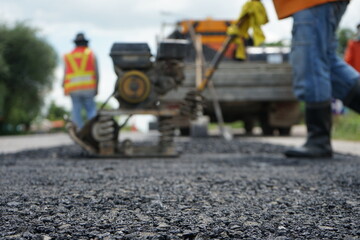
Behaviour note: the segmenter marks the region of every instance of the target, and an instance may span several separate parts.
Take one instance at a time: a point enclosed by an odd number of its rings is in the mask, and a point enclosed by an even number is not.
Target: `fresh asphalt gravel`
[[[312,160],[300,159],[287,159],[281,154],[285,147],[236,138],[230,142],[217,138],[208,139],[189,139],[176,142],[177,148],[183,153],[177,158],[126,159],[109,159],[89,158],[78,146],[62,146],[0,155],[0,239],[187,239],[360,239],[360,156],[337,154],[331,159]]]

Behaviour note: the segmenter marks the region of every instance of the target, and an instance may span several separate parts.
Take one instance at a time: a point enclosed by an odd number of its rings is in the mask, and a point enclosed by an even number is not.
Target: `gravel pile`
[[[0,155],[0,239],[190,239],[352,239],[360,239],[360,158],[355,156],[336,154],[333,159],[314,160],[296,159],[287,159],[282,156],[283,147],[274,145],[251,142],[238,138],[231,142],[213,138],[179,141],[177,145],[182,154],[179,158],[157,159],[101,159],[89,158],[76,146],[27,151],[14,154]]]

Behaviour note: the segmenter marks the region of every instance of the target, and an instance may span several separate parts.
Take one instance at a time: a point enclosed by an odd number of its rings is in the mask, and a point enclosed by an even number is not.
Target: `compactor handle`
[[[197,91],[200,92],[204,90],[206,88],[214,73],[217,70],[218,66],[222,59],[230,44],[236,36],[237,35],[228,35],[223,44],[221,48],[219,49],[210,63],[210,65],[206,70],[205,75],[203,79],[197,88]],[[242,17],[236,22],[236,26],[239,27],[243,24],[248,17],[248,15],[247,14]]]

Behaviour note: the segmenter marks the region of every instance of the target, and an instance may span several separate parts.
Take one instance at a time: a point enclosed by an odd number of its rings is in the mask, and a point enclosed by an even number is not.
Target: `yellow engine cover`
[[[152,85],[151,82],[147,76],[142,72],[136,70],[132,70],[125,73],[121,78],[118,85],[118,92],[121,98],[122,99],[127,102],[132,104],[136,104],[140,103],[144,101],[149,97],[151,90]]]

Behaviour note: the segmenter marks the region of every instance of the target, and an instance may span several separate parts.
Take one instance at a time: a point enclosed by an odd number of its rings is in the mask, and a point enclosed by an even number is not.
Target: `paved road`
[[[0,156],[0,239],[8,240],[17,239],[152,239],[157,240],[172,239],[176,240],[227,239],[360,239],[360,156],[337,154],[331,159],[308,160],[304,159],[288,159],[283,156],[284,146],[262,143],[243,137],[236,137],[232,142],[217,138],[196,139],[186,138],[177,138],[177,145],[183,154],[176,158],[93,159],[85,157],[77,146],[66,146],[7,154]],[[30,143],[49,145],[52,139],[58,143],[64,135],[42,135],[34,138],[29,137]],[[261,136],[252,139],[262,140]],[[140,134],[131,134],[134,138]]]
[[[0,153],[9,153],[32,149],[54,147],[64,145],[71,145],[72,141],[67,134],[63,133],[58,133],[54,134],[39,134],[19,136],[4,136],[0,137]]]
[[[218,239],[360,239],[360,156],[337,154],[331,159],[308,160],[304,159],[288,159],[283,156],[284,146],[264,143],[260,141],[294,145],[303,141],[303,136],[295,131],[292,137],[282,138],[245,137],[241,135],[230,141],[212,137],[205,139],[177,138],[177,146],[182,153],[178,158],[91,159],[84,155],[79,147],[74,145],[66,134],[26,136],[0,138],[1,151],[16,151],[32,148],[45,148],[0,155],[0,240],[21,239],[152,239],[156,240],[171,239],[177,240]],[[144,139],[144,135],[137,133],[123,133],[122,138],[128,137]],[[51,147],[66,144],[70,146]],[[335,149],[339,147],[336,140]],[[145,137],[155,137],[150,134]]]
[[[66,145],[72,145],[73,143],[67,134],[63,133],[57,133],[53,134],[42,134],[19,136],[10,136],[0,137],[0,153],[9,153],[32,149],[45,148]],[[256,141],[287,146],[298,146],[304,143],[305,135],[305,130],[303,126],[297,126],[293,128],[292,136],[288,137],[263,137],[259,135],[259,130],[255,129],[255,135],[251,137],[244,136],[241,132],[234,137],[244,138]],[[360,155],[360,142],[333,140],[333,147],[335,151],[340,153]],[[129,138],[133,140],[137,140],[154,137],[157,133],[146,134],[135,132],[125,132],[121,134],[121,138]],[[217,135],[216,131],[211,134]]]
[[[261,142],[263,142],[281,145],[286,146],[300,146],[303,144],[306,137],[306,131],[304,126],[295,126],[292,131],[292,135],[289,137],[254,137],[249,139],[256,139]],[[359,155],[360,157],[360,142],[347,141],[339,140],[333,140],[332,143],[334,151],[339,153],[350,154]]]

